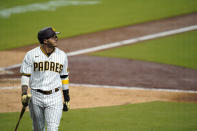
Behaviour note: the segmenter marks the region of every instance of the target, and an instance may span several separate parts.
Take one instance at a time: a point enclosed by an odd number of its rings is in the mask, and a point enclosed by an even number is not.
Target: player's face
[[[50,47],[56,47],[57,45],[57,43],[58,39],[56,35],[48,39],[47,40],[47,45]]]

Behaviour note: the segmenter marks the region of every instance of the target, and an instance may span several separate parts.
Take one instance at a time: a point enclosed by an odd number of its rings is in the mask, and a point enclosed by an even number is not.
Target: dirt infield
[[[184,102],[189,102],[196,103],[197,101],[197,93],[166,92],[162,91],[158,91],[138,90],[121,89],[103,88],[98,88],[84,87],[80,87],[74,86],[76,87],[70,87],[71,97],[71,109],[82,108],[86,108],[104,106],[120,105],[146,102],[155,101],[163,101]],[[1,98],[0,105],[0,112],[18,112],[21,110],[22,106],[20,102],[20,98],[21,90],[19,89],[1,89],[0,94]],[[14,86],[19,87],[21,82],[17,81],[13,81],[8,84],[10,85],[7,85],[5,81],[1,81],[0,87],[1,86]]]
[[[104,85],[145,87],[146,88],[174,89],[189,90],[197,90],[197,71],[195,70],[174,66],[162,64],[148,62],[133,60],[97,57],[85,55],[69,57],[70,75],[70,79],[71,83],[92,84]],[[59,43],[59,47],[65,51],[68,52],[114,42],[128,39],[150,34],[193,25],[197,24],[197,13],[193,13],[187,15],[156,21],[145,23],[114,29],[74,37],[60,40]],[[72,108],[80,108],[115,105],[151,101],[159,101],[157,100],[166,101],[197,102],[197,93],[175,93],[152,91],[110,89],[97,88],[71,87],[71,96],[72,100],[71,102]],[[0,104],[0,112],[20,111],[20,89],[10,89],[8,90],[1,90],[0,94],[1,98]],[[26,52],[39,44],[34,45],[15,49],[4,51],[0,51],[0,60],[3,61],[0,65],[1,68],[15,64],[21,63]],[[19,87],[20,85],[19,81],[10,81],[4,79],[11,78],[20,78],[19,68],[15,68],[10,70],[0,70],[0,87],[11,86],[15,86]]]
[[[76,56],[70,59],[70,69],[72,73],[70,75],[71,83],[80,83],[106,85],[136,87],[152,88],[161,89],[166,89],[197,90],[197,71],[195,70],[174,66],[162,64],[147,62],[142,61],[132,60],[113,58],[106,58],[91,56]],[[79,72],[80,70],[80,76],[78,76]]]

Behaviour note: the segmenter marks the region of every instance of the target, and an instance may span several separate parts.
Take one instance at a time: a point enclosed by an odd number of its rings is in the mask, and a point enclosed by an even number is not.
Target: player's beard
[[[57,47],[57,41],[56,44],[48,43],[46,44],[48,48],[50,48],[55,49],[53,48]]]

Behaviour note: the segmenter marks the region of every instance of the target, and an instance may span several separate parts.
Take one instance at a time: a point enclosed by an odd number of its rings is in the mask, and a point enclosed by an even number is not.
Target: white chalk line
[[[149,35],[147,35],[135,38],[130,39],[117,42],[107,44],[103,45],[90,48],[79,50],[67,53],[68,56],[72,56],[84,54],[97,51],[111,48],[120,46],[127,45],[143,41],[157,38],[167,36],[176,34],[185,32],[195,30],[197,29],[197,25],[192,25],[194,26],[190,26],[177,29],[167,31],[153,34]],[[16,68],[21,66],[21,64],[17,64],[15,65],[14,65],[6,67],[1,67],[0,70],[1,71],[5,70],[10,69]]]
[[[140,37],[130,39],[117,42],[107,44],[86,49],[75,51],[68,53],[68,56],[72,56],[88,53],[97,51],[106,49],[120,46],[131,44],[143,41],[157,38],[167,36],[176,34],[185,32],[193,30],[196,30],[197,29],[197,25],[192,25],[194,26],[190,26],[182,28],[171,30],[163,32],[153,34],[149,35],[147,35]]]
[[[176,92],[191,93],[197,93],[197,91],[189,90],[184,90],[168,89],[163,89],[149,88],[139,87],[135,87],[119,86],[115,86],[105,85],[101,85],[85,84],[76,84],[72,83],[71,85],[70,83],[70,86],[77,87],[85,87],[100,88],[107,88],[120,89],[139,90],[155,91],[166,92]]]
[[[100,0],[88,1],[81,1],[65,0],[51,0],[51,1],[39,3],[35,3],[26,5],[17,6],[10,8],[1,9],[0,12],[0,17],[4,18],[8,18],[13,14],[19,14],[27,12],[40,11],[55,11],[56,9],[56,8],[64,6],[69,6],[86,5],[92,5],[100,3]]]
[[[7,66],[9,67],[4,67],[0,68],[0,71],[7,70],[19,67],[22,65],[20,64],[14,64],[16,65]]]
[[[85,84],[80,84],[70,83],[70,85],[69,83],[70,87],[82,87],[97,88],[106,88],[117,89],[121,89],[125,90],[123,89],[130,90],[137,90],[141,91],[139,90],[152,91],[166,92],[170,92],[183,93],[197,93],[197,91],[189,90],[185,90],[169,89],[163,89],[149,88],[139,87],[135,87],[119,86],[115,86],[105,85],[101,85]],[[17,89],[21,87],[0,87],[0,90],[7,89]]]

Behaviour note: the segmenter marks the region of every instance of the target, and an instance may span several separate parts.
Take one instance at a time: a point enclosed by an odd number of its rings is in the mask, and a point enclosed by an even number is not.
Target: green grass
[[[197,48],[197,31],[190,31],[192,32],[188,32],[167,37],[153,40],[146,41],[132,45],[125,46],[114,48],[108,50],[92,53],[91,55],[101,56],[108,57],[114,57],[119,58],[132,59],[148,61],[160,63],[168,64],[186,67],[188,68],[197,69],[197,54],[196,56]]]
[[[48,26],[54,26],[57,30],[63,32],[60,36],[61,38],[65,37],[69,37],[91,32],[94,32],[107,29],[124,26],[139,23],[145,22],[178,15],[189,13],[197,11],[196,4],[196,0],[121,0],[101,0],[101,3],[96,5],[92,5],[70,6],[60,7],[55,11],[46,11],[30,12],[19,14],[15,14],[8,18],[0,18],[0,46],[0,50],[18,47],[35,43],[37,43],[37,32],[42,28]],[[4,0],[0,2],[0,10],[17,6],[22,5],[26,5],[31,4],[37,2],[46,2],[47,0],[11,0]],[[86,1],[84,0],[77,0],[80,1]]]
[[[71,110],[68,112],[63,113],[63,115],[60,126],[59,130],[64,131],[68,130],[71,131],[129,131],[133,130],[134,131],[196,131],[197,129],[197,104],[187,103],[181,103],[159,102],[151,102],[147,103],[124,105],[120,106],[104,107],[85,109],[79,109]],[[18,119],[19,113],[0,113],[0,127],[1,131],[8,131],[13,130]],[[28,112],[26,112],[20,123],[19,128],[20,131],[29,131],[31,128],[31,120]]]

